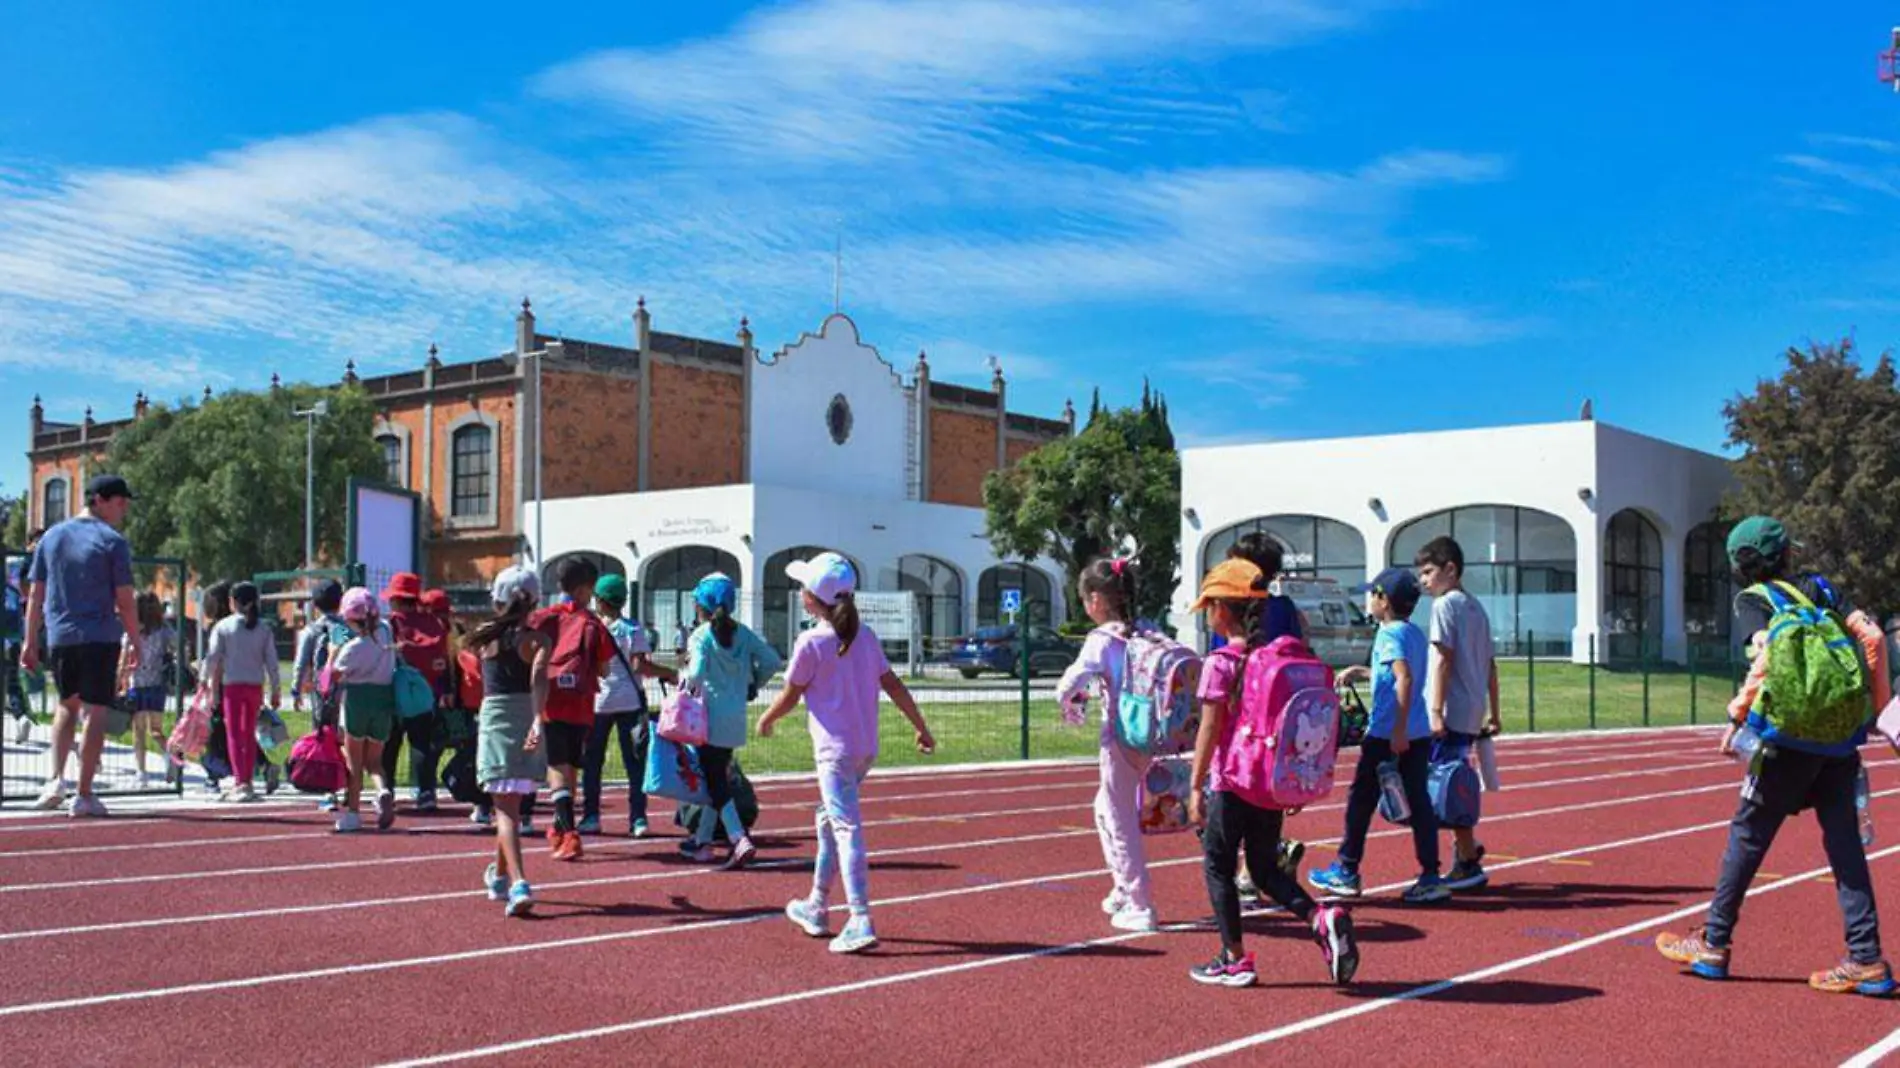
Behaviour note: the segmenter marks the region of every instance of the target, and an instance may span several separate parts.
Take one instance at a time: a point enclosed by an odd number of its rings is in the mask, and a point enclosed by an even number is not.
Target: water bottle
[[[1870,785],[1866,768],[1863,766],[1858,769],[1855,787],[1855,803],[1857,812],[1861,842],[1864,847],[1869,847],[1875,842],[1875,830],[1870,808]]]
[[[1744,724],[1734,737],[1732,747],[1735,759],[1746,766],[1751,764],[1761,745],[1761,737],[1751,726]]]
[[[1378,776],[1381,793],[1380,810],[1389,821],[1401,825],[1410,819],[1411,812],[1403,781],[1395,760],[1386,760],[1378,766]]]

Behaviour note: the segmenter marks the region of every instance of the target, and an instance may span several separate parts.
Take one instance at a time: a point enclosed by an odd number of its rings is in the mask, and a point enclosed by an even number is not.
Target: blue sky
[[[506,349],[516,303],[531,294],[545,330],[624,342],[635,297],[645,293],[659,329],[727,338],[746,314],[769,352],[830,311],[833,240],[843,237],[844,303],[870,341],[903,367],[925,347],[939,376],[981,383],[988,353],[1002,358],[1016,406],[1051,415],[1098,384],[1109,401],[1132,401],[1144,373],[1170,394],[1180,435],[1194,443],[1571,419],[1587,395],[1603,420],[1701,447],[1722,445],[1721,402],[1774,370],[1784,345],[1853,334],[1872,351],[1900,337],[1900,259],[1886,229],[1900,206],[1900,101],[1873,78],[1896,11],[1859,1],[1809,5],[1388,3],[1305,0],[797,0],[779,3],[618,4],[580,15],[482,2],[294,5],[201,0],[188,4],[8,4],[0,61],[16,91],[0,94],[0,442],[0,487],[20,487],[29,397],[44,393],[52,418],[121,417],[140,388],[164,399],[285,378],[333,380],[349,357],[367,372],[417,365],[432,340],[453,360]]]

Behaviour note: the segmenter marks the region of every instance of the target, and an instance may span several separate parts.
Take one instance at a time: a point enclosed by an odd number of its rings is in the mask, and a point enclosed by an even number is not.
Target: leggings
[[[405,736],[410,746],[410,767],[412,783],[418,797],[433,798],[437,787],[437,767],[441,754],[433,749],[435,712],[406,719],[398,718],[391,735],[384,745],[382,756],[382,771],[393,790],[397,779],[396,774]]]
[[[747,834],[736,808],[731,799],[730,772],[734,749],[707,745],[700,745],[697,749],[701,770],[706,777],[711,809],[717,813],[727,832],[730,841],[735,844]],[[710,821],[706,825],[709,839],[712,832]]]
[[[235,781],[242,786],[252,782],[258,754],[256,731],[263,700],[262,685],[227,683],[222,687],[222,707],[226,730],[226,748]]]
[[[1235,882],[1240,856],[1244,849],[1247,868],[1259,890],[1304,922],[1312,916],[1317,904],[1298,882],[1279,868],[1277,858],[1284,812],[1256,807],[1229,792],[1215,792],[1207,802],[1206,824],[1202,831],[1204,878],[1224,948],[1237,952],[1242,943],[1241,910]]]

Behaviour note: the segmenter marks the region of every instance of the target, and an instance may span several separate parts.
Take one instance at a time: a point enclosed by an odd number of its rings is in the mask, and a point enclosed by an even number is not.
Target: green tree
[[[381,456],[372,436],[375,408],[363,390],[298,385],[263,393],[230,393],[196,406],[158,407],[114,436],[110,462],[130,483],[139,497],[128,519],[127,533],[137,554],[183,557],[203,579],[247,578],[254,573],[303,566],[306,422],[290,414],[323,398],[329,404],[329,416],[317,421],[315,515],[319,557],[334,561],[342,557],[348,479],[381,477]]]
[[[25,490],[17,496],[0,495],[0,545],[17,551],[24,548],[28,531],[29,501]]]
[[[1900,511],[1893,503],[1900,498],[1900,397],[1892,353],[1883,353],[1871,368],[1863,368],[1851,340],[1787,351],[1787,367],[1777,379],[1760,381],[1752,394],[1737,396],[1724,406],[1729,444],[1746,449],[1735,465],[1737,486],[1723,508],[1733,517],[1768,513],[1782,520],[1801,544],[1804,565],[1830,575],[1856,603],[1888,613],[1900,608]]]
[[[1097,411],[1079,435],[1047,444],[1007,470],[990,473],[985,483],[986,532],[995,554],[1008,560],[1047,556],[1064,568],[1070,619],[1081,616],[1074,583],[1090,560],[1133,543],[1138,574],[1137,613],[1158,620],[1164,619],[1178,581],[1179,553],[1180,467],[1171,429],[1167,426],[1164,401],[1146,390],[1142,408]]]

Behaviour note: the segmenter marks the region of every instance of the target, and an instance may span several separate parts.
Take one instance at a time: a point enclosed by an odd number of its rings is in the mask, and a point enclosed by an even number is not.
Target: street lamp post
[[[306,455],[305,549],[304,568],[309,569],[315,568],[314,551],[315,547],[314,524],[314,437],[316,420],[328,415],[327,400],[318,400],[310,409],[293,410],[293,416],[305,419],[307,424]]]

